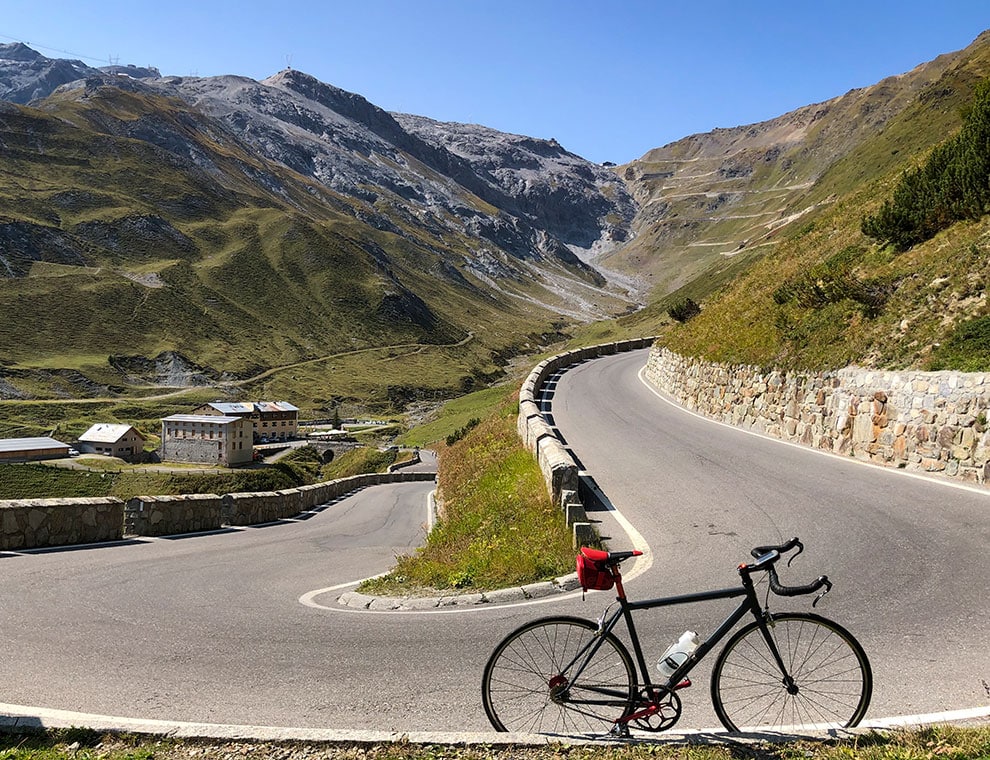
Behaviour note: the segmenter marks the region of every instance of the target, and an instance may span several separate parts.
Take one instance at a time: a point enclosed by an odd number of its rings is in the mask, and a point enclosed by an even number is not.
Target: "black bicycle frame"
[[[630,602],[622,596],[615,597],[621,608],[607,618],[603,615],[599,622],[599,635],[585,651],[579,653],[564,670],[565,672],[583,659],[570,681],[578,680],[585,665],[599,648],[605,637],[615,629],[620,619],[625,620],[633,648],[634,657],[643,679],[637,686],[648,691],[652,700],[657,698],[655,693],[658,689],[673,690],[693,669],[748,613],[753,615],[760,626],[772,654],[785,680],[790,679],[774,641],[767,630],[765,618],[761,610],[752,580],[747,573],[742,573],[742,586],[697,593]],[[632,616],[633,611],[741,597],[745,597],[738,606],[696,649],[671,675],[664,684],[654,684],[650,678],[650,673]],[[622,717],[618,722],[624,722]]]

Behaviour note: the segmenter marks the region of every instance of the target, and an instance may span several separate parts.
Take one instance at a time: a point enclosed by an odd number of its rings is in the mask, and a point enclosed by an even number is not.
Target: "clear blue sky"
[[[101,0],[0,0],[0,42],[25,41],[49,57],[74,57],[96,66],[110,61],[157,66],[164,75],[213,75],[234,73],[260,80],[288,66],[360,95],[386,110],[408,112],[442,120],[477,123],[504,131],[557,140],[568,149],[594,161],[627,162],[652,149],[693,133],[758,122],[906,71],[941,54],[962,49],[990,26],[990,0],[809,1],[661,0],[326,0],[322,2],[259,2],[255,0]]]

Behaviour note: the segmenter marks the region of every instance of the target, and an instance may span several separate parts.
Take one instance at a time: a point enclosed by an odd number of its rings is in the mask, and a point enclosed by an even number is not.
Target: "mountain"
[[[197,369],[190,376],[243,381],[272,369],[365,349],[411,344],[462,345],[452,363],[405,382],[404,399],[448,394],[497,373],[506,357],[566,324],[628,310],[636,298],[588,263],[594,252],[607,249],[626,236],[636,208],[617,175],[567,152],[558,143],[474,128],[492,151],[486,156],[465,149],[452,126],[387,113],[364,99],[289,69],[260,82],[241,77],[162,77],[151,69],[93,69],[78,62],[49,60],[22,45],[4,45],[0,55],[0,177],[0,395],[119,393],[136,382],[163,383],[175,373],[127,375],[122,367],[162,367],[177,359]],[[71,370],[83,379],[66,390],[65,371]],[[492,162],[498,144],[506,160]],[[325,387],[320,396],[341,394]]]
[[[93,69],[79,62],[50,60],[21,45],[0,46],[0,238],[0,397],[125,394],[178,379],[299,400],[318,409],[348,398],[389,408],[455,394],[498,376],[509,357],[581,329],[589,339],[664,331],[665,339],[685,351],[762,364],[829,366],[856,361],[888,366],[922,365],[956,326],[981,314],[984,292],[965,268],[982,259],[981,228],[957,225],[947,237],[903,255],[886,254],[860,232],[862,214],[881,205],[902,173],[957,130],[977,82],[990,75],[990,36],[983,34],[971,46],[877,83],[763,122],[688,136],[620,167],[597,167],[554,141],[385,111],[365,99],[288,68],[260,82],[242,77],[172,77],[132,67]],[[686,297],[702,304],[701,314],[684,326],[672,325],[667,309]],[[817,290],[811,276],[837,285],[827,298],[795,296]],[[871,294],[869,307],[835,293]],[[627,315],[586,329],[577,325],[619,314]],[[952,250],[952,267],[938,256]],[[938,294],[917,283],[938,283]]]
[[[964,50],[942,56],[907,73],[757,125],[693,136],[656,150],[621,169],[644,212],[635,220],[633,244],[614,255],[610,265],[637,271],[652,269],[666,279],[650,306],[623,321],[625,330],[659,329],[663,340],[675,350],[727,362],[800,369],[832,369],[850,364],[886,368],[990,370],[990,316],[985,272],[990,264],[990,216],[953,223],[933,237],[906,250],[876,242],[863,232],[863,221],[891,198],[906,172],[926,164],[935,148],[960,135],[963,123],[974,112],[978,86],[990,77],[990,33],[985,32]],[[679,324],[668,317],[668,309],[689,299],[702,306],[698,315]],[[965,149],[990,163],[990,144],[978,140]],[[990,183],[985,176],[969,178],[975,182]]]
[[[109,74],[137,78],[161,76],[157,69],[146,67],[124,66],[109,66],[98,69],[89,66],[78,60],[52,59],[46,57],[22,43],[0,44],[0,100],[23,104],[33,100],[46,97],[59,86],[88,77]]]
[[[882,138],[891,123],[907,110],[916,106],[919,97],[933,97],[948,85],[941,80],[988,43],[984,33],[968,51],[947,54],[907,72],[821,103],[806,106],[768,121],[692,135],[652,151],[618,169],[642,211],[632,225],[632,244],[606,258],[603,263],[620,271],[648,278],[660,296],[690,282],[715,263],[754,252],[764,253],[774,247],[782,229],[802,223],[806,215],[833,201],[836,193],[848,191],[852,185],[833,187],[823,194],[821,181],[831,168],[869,142]],[[897,135],[902,144],[893,146],[883,162],[873,162],[853,179],[864,180],[895,167],[916,147],[929,145],[940,136],[927,127],[913,134]],[[950,129],[943,115],[935,123]]]

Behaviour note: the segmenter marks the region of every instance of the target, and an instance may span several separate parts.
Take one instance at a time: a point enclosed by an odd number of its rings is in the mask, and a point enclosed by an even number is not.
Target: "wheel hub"
[[[548,683],[550,700],[557,704],[567,701],[569,693],[569,682],[563,675],[557,675],[550,679]]]

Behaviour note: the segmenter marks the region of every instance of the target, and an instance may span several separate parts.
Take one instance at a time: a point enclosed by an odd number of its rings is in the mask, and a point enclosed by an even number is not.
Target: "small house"
[[[120,458],[126,461],[136,461],[143,452],[145,438],[135,427],[124,424],[96,423],[78,438],[80,452],[101,454]]]

